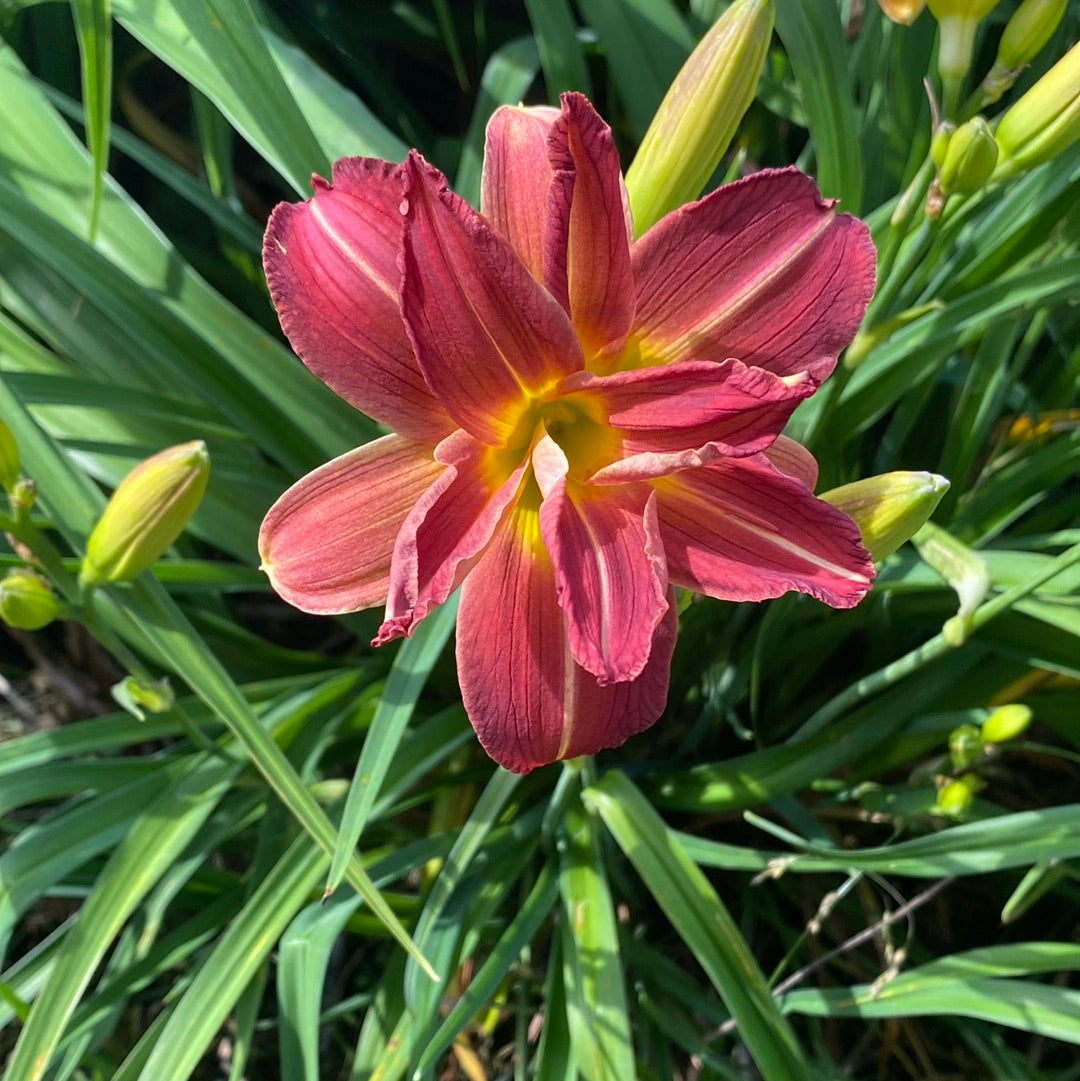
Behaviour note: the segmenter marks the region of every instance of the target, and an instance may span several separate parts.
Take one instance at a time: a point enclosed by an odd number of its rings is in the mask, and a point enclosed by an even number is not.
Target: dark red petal
[[[262,565],[276,591],[286,600],[305,611],[321,614],[350,612],[383,603],[387,595],[391,556],[396,537],[411,507],[444,468],[433,460],[430,447],[390,434],[323,465],[297,482],[277,500],[265,517],[260,531],[259,548]]]
[[[832,370],[839,352],[851,342],[875,286],[875,252],[866,226],[822,200],[812,180],[796,170],[764,171],[723,187],[665,217],[634,245],[632,253],[637,293],[637,314],[632,338],[640,352],[634,363],[657,364],[696,359],[722,360],[730,356],[781,375],[804,371],[820,381]]]
[[[589,486],[566,480],[566,457],[549,437],[542,438],[533,452],[534,469],[543,497],[539,513],[541,535],[554,567],[558,602],[565,615],[571,655],[602,684],[633,680],[641,673],[649,659],[654,632],[667,610],[667,572],[656,520],[655,495],[647,485]]]
[[[562,112],[550,131],[549,148],[553,178],[550,188],[544,262],[544,284],[569,313],[587,360],[606,349],[621,349],[634,317],[634,293],[630,254],[630,233],[619,161],[611,130],[582,94],[568,92],[562,96]]]
[[[457,662],[463,702],[480,741],[490,756],[504,767],[520,774],[556,760],[585,755],[622,744],[628,737],[649,727],[662,712],[666,699],[671,656],[678,628],[674,597],[669,595],[667,614],[655,631],[648,664],[636,680],[602,686],[573,660],[569,650],[563,615],[556,600],[555,571],[540,540],[536,509],[518,506],[463,584],[457,634]]]
[[[550,107],[501,106],[492,116],[487,126],[481,190],[481,212],[509,243],[534,278],[543,282],[544,239],[547,201],[552,175],[547,146],[549,132],[560,111]]]
[[[350,404],[404,435],[434,444],[454,427],[429,389],[419,369],[399,313],[399,257],[403,224],[401,167],[373,159],[353,158],[339,160],[333,167],[333,185],[313,176],[314,198],[302,204],[280,204],[272,214],[265,235],[263,256],[268,285],[284,330],[295,351],[313,373]]]
[[[407,210],[404,243],[404,274],[402,313],[424,375],[436,396],[464,430],[491,446],[505,445],[515,434],[530,405],[530,396],[546,394],[562,377],[582,367],[581,351],[567,316],[553,298],[532,277],[505,240],[476,212],[447,189],[445,178],[413,151],[405,165]]]
[[[805,592],[839,609],[856,605],[868,591],[875,572],[853,520],[817,498],[799,481],[782,473],[761,456],[724,460],[655,481],[661,535],[672,582],[724,600],[753,601],[776,597],[788,591]]]

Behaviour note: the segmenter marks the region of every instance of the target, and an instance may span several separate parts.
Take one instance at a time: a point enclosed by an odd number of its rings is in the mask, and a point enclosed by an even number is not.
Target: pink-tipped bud
[[[200,502],[208,480],[209,457],[203,441],[194,441],[164,450],[136,466],[118,485],[90,536],[80,571],[80,583],[91,586],[133,579],[151,566],[180,535]]]

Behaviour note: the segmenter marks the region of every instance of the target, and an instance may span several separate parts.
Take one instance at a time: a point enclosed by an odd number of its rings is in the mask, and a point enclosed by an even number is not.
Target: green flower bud
[[[209,457],[203,441],[194,441],[164,450],[136,466],[118,485],[90,536],[80,572],[80,583],[91,586],[132,579],[152,565],[179,536],[199,504],[206,487],[209,471]]]
[[[934,473],[897,471],[860,480],[825,492],[819,497],[852,518],[859,528],[863,542],[875,562],[881,561],[914,535],[926,522],[949,487],[949,481]]]
[[[1008,21],[999,43],[995,65],[1008,70],[1016,70],[1031,62],[1046,44],[1057,28],[1065,13],[1067,0],[1024,0]]]
[[[1021,735],[1029,726],[1033,718],[1033,712],[1027,705],[1013,703],[995,708],[984,722],[980,730],[980,736],[984,743],[996,744],[1008,741]]]
[[[176,700],[167,676],[150,683],[141,682],[131,675],[111,687],[111,694],[115,701],[140,721],[145,720],[145,713],[161,714],[172,708]]]
[[[12,492],[18,479],[19,471],[19,458],[18,449],[13,435],[7,425],[0,421],[0,486],[7,492]]]
[[[964,642],[970,629],[971,618],[990,588],[990,576],[985,563],[976,552],[943,529],[928,521],[913,539],[922,559],[944,579],[956,593],[959,603],[957,614],[945,622],[941,632],[950,646],[957,647]]]
[[[930,150],[932,159],[939,171],[944,163],[949,143],[956,129],[955,123],[948,121],[942,121],[933,132]]]
[[[998,146],[987,122],[981,117],[976,117],[961,125],[950,137],[942,160],[939,164],[939,187],[944,196],[952,193],[971,194],[977,191],[988,181],[994,170],[998,156]]]
[[[1032,168],[1057,156],[1080,138],[1080,44],[1076,44],[1003,115],[994,135],[1002,157],[993,176],[995,180]]]
[[[956,779],[948,782],[938,792],[935,810],[942,815],[955,818],[961,817],[969,812],[975,795],[983,786],[982,780],[974,774],[968,773]]]
[[[942,79],[946,114],[951,114],[957,102],[961,83],[970,69],[975,35],[980,22],[996,4],[998,0],[928,0],[928,5],[939,25],[938,69]]]
[[[774,0],[734,0],[690,55],[665,96],[626,174],[626,184],[636,233],[640,235],[671,210],[697,198],[720,161],[753,97],[765,62],[774,19]]]
[[[984,748],[980,728],[972,724],[962,724],[951,731],[948,738],[949,754],[953,769],[957,771],[964,769],[984,755]]]
[[[51,623],[57,616],[59,607],[56,597],[46,582],[29,569],[13,569],[0,582],[0,619],[9,626],[26,631],[36,631]]]

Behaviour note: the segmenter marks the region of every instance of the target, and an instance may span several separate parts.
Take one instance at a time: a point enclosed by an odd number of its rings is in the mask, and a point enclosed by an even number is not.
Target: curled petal
[[[540,537],[537,506],[519,503],[462,586],[457,635],[457,661],[463,701],[478,738],[490,756],[507,769],[521,773],[556,760],[588,754],[619,745],[631,735],[650,727],[664,708],[677,625],[674,598],[670,596],[666,615],[655,630],[647,666],[635,680],[602,686],[572,659],[568,646],[564,617],[556,599],[555,572]],[[499,634],[492,634],[492,620],[499,620]]]
[[[278,499],[264,518],[258,539],[261,562],[275,590],[287,601],[305,611],[320,614],[335,614],[354,611],[382,603],[387,595],[391,556],[395,539],[411,507],[445,468],[433,459],[430,447],[390,434],[331,461],[301,479]]]
[[[580,92],[562,95],[562,112],[550,131],[549,146],[553,175],[547,204],[548,216],[544,258],[544,283],[569,314],[587,359],[606,349],[621,349],[634,317],[634,293],[630,254],[630,235],[618,155],[610,129]]]
[[[781,434],[763,453],[769,462],[783,473],[801,482],[808,490],[813,491],[817,484],[819,470],[817,461],[809,450],[795,440]]]
[[[873,290],[876,258],[866,226],[823,201],[811,179],[792,169],[758,173],[723,187],[667,216],[634,245],[632,253],[638,292],[636,323],[631,337],[640,353],[634,363],[654,364],[685,360],[735,358],[783,376],[804,370],[820,382],[834,367],[839,352],[851,342]]]
[[[708,361],[694,361],[598,376],[577,372],[560,385],[565,402],[604,417],[606,424],[620,436],[622,459],[600,469],[590,478],[594,483],[609,484],[648,478],[706,463],[720,456],[745,456],[763,451],[771,445],[799,402],[814,392],[814,384],[805,374],[782,378],[731,359],[719,364]]]
[[[816,498],[799,481],[785,475],[762,457],[726,460],[656,481],[660,529],[672,582],[724,600],[755,601],[772,598],[792,590],[807,593],[832,606],[843,609],[855,605],[868,591],[875,571],[852,520]]]
[[[394,549],[385,620],[373,644],[380,645],[401,635],[409,635],[418,623],[457,588],[492,536],[506,508],[518,491],[526,464],[482,444],[459,429],[436,448],[435,458],[447,467],[415,504],[401,526]]]
[[[540,532],[554,568],[557,600],[566,617],[570,650],[574,660],[603,684],[634,680],[647,665],[655,629],[667,610],[667,571],[656,520],[655,496],[645,484],[603,488],[567,482],[567,461],[560,448],[547,435],[538,442],[533,454],[534,469],[543,497],[539,512]]]
[[[529,396],[546,393],[559,379],[582,366],[581,350],[567,316],[554,299],[534,280],[505,240],[477,213],[447,189],[445,178],[413,151],[406,163],[406,217],[402,313],[421,367],[432,390],[463,429],[491,446],[504,445],[513,437],[529,405]]]
[[[547,142],[552,125],[559,116],[559,110],[546,106],[534,107],[500,106],[487,124],[481,188],[481,212],[509,243],[530,273],[539,282],[543,281],[545,214],[552,173],[548,155]]]
[[[308,368],[343,399],[401,434],[434,443],[453,430],[448,415],[429,390],[417,364],[399,313],[399,257],[403,224],[399,208],[402,198],[401,167],[373,159],[349,158],[334,163],[331,184],[313,176],[314,198],[300,205],[280,203],[271,216],[264,240],[263,256],[268,285],[287,338]]]

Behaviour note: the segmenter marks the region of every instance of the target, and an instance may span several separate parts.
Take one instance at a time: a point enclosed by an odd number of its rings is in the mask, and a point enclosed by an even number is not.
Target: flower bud
[[[636,233],[640,235],[671,210],[697,198],[718,165],[754,95],[765,62],[774,19],[774,0],[734,0],[690,55],[667,92],[627,172],[626,183]]]
[[[1033,718],[1032,710],[1026,705],[1014,703],[1001,706],[994,709],[982,724],[980,735],[984,743],[998,744],[1016,738],[1026,730]]]
[[[209,468],[209,457],[203,441],[194,441],[164,450],[136,466],[118,485],[90,536],[80,572],[80,581],[84,586],[130,580],[151,566],[178,537],[199,504],[207,483]]]
[[[949,487],[948,479],[932,473],[898,471],[859,480],[823,493],[820,497],[853,519],[860,530],[863,542],[875,562],[879,562],[897,549],[923,526]]]
[[[983,755],[984,751],[980,728],[972,724],[961,724],[951,731],[948,738],[949,754],[953,769],[957,771],[965,769]]]
[[[998,156],[998,146],[986,120],[977,116],[961,125],[949,138],[939,169],[938,184],[943,195],[955,193],[971,194],[977,191],[988,181],[994,170]]]
[[[1001,157],[993,178],[999,179],[1034,167],[1055,157],[1080,138],[1080,44],[1076,44],[1047,72],[1003,115],[995,134]]]
[[[26,631],[36,631],[46,626],[56,618],[59,607],[56,597],[46,582],[29,569],[13,569],[0,582],[0,619],[9,626]]]
[[[891,21],[905,25],[911,25],[921,13],[925,6],[925,0],[878,0],[879,6]]]
[[[956,593],[959,603],[957,614],[943,624],[942,633],[949,646],[957,647],[964,642],[970,629],[971,619],[990,587],[990,576],[984,560],[972,549],[943,529],[928,521],[913,539],[923,561],[939,573]]]
[[[12,492],[18,479],[19,471],[19,458],[18,449],[13,435],[7,425],[0,421],[0,486],[7,492]]]
[[[938,792],[935,810],[942,815],[956,818],[967,814],[971,807],[975,795],[983,786],[982,780],[975,774],[967,773],[945,784]]]
[[[111,694],[115,701],[140,721],[145,720],[145,713],[158,714],[168,712],[175,704],[175,697],[167,677],[151,682],[142,682],[130,675],[111,688]]]
[[[1024,0],[1008,21],[999,42],[995,66],[1014,71],[1031,62],[1046,44],[1057,28],[1065,13],[1067,0]]]
[[[975,35],[979,23],[996,4],[998,0],[928,0],[928,5],[939,26],[938,70],[942,78],[946,114],[951,113],[958,99],[960,85],[970,69]]]

